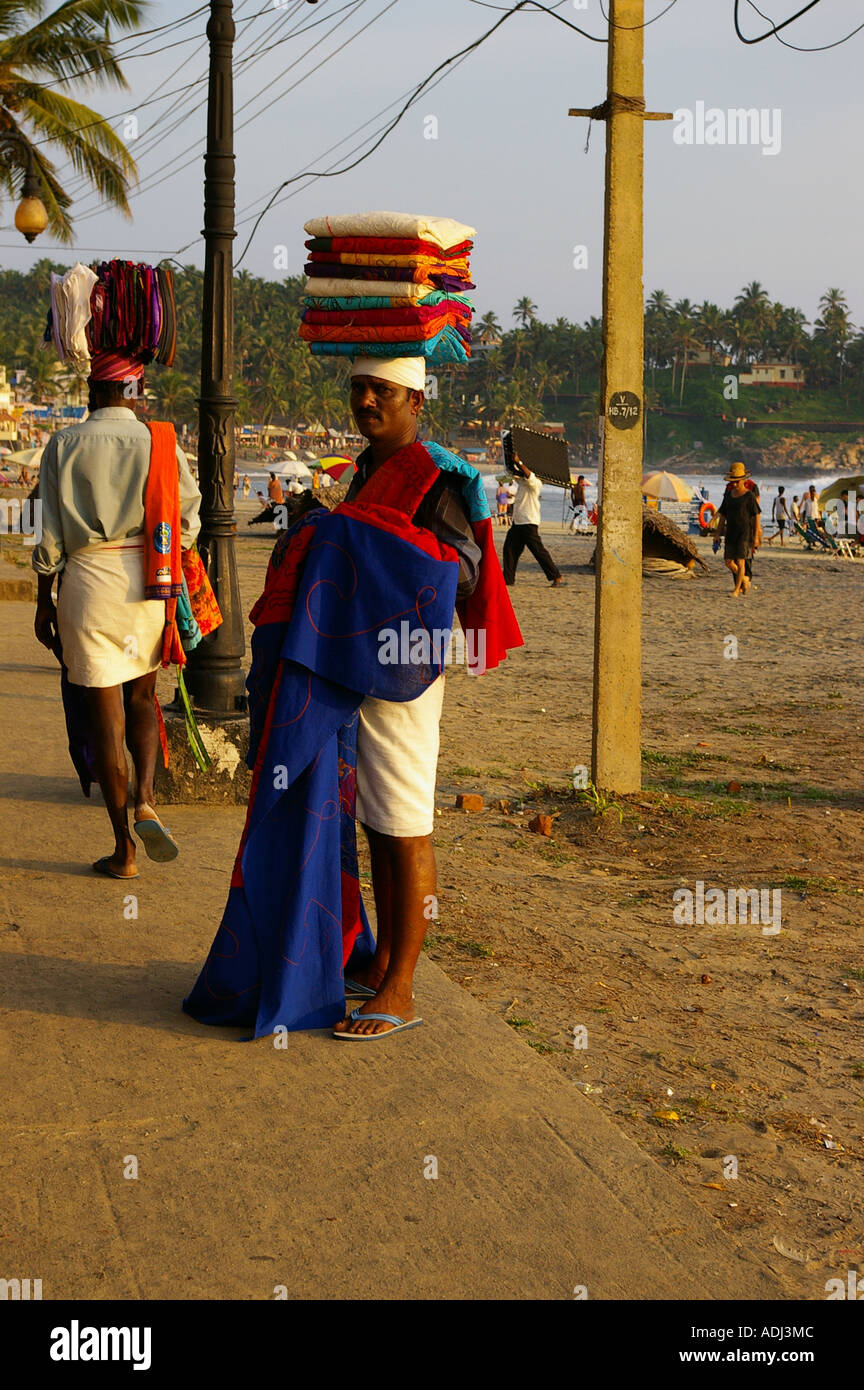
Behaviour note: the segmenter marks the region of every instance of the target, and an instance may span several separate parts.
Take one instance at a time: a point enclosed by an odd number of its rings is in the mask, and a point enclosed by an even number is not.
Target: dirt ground
[[[647,1152],[669,1167],[708,1213],[758,1256],[783,1259],[802,1296],[812,1296],[814,1273],[832,1278],[864,1263],[864,965],[860,942],[864,917],[861,605],[864,565],[790,548],[762,550],[756,562],[756,589],[744,600],[729,601],[730,576],[705,546],[711,574],[691,581],[646,578],[644,593],[643,792],[598,812],[573,784],[573,769],[590,763],[594,579],[586,564],[594,542],[547,528],[546,539],[568,582],[553,592],[526,551],[512,596],[527,644],[499,669],[477,680],[455,665],[448,671],[438,790],[439,919],[427,934],[427,954],[575,1084]],[[674,891],[709,888],[779,890],[781,930],[771,935],[751,920],[722,925],[676,923]],[[256,597],[271,540],[243,526],[240,547],[244,600]],[[455,809],[458,792],[479,792],[485,800],[480,814]],[[554,817],[549,838],[528,828],[538,811]]]

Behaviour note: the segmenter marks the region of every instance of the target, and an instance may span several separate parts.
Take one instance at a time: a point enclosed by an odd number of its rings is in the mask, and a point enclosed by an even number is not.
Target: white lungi
[[[143,537],[138,535],[122,540],[92,544],[68,556],[62,574],[57,605],[58,629],[71,684],[103,688],[122,684],[154,670],[160,665],[165,613],[165,602],[145,599],[145,546]]]
[[[429,835],[434,829],[436,772],[439,747],[439,727],[444,695],[444,677],[442,673],[423,694],[411,701],[399,702],[366,697],[360,707],[357,737],[356,786],[356,819],[371,829],[386,835],[404,838]]]

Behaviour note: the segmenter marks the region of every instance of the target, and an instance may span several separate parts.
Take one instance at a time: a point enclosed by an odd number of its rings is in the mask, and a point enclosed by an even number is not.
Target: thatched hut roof
[[[668,560],[693,570],[696,564],[705,572],[709,572],[709,568],[700,555],[694,541],[665,514],[643,505],[642,512],[642,544],[643,562],[647,559]],[[590,557],[589,566],[595,566],[596,548]]]
[[[643,556],[657,556],[676,560],[680,563],[685,564],[692,559],[707,573],[709,568],[700,555],[693,539],[684,532],[667,516],[656,510],[643,506],[642,511],[642,536]]]

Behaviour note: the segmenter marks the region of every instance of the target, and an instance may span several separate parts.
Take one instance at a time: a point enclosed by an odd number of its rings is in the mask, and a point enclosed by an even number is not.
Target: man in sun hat
[[[724,538],[724,560],[734,579],[733,596],[741,596],[747,593],[751,584],[746,567],[762,540],[761,511],[756,491],[743,462],[734,462],[726,476],[728,486],[718,511],[717,535]]]
[[[175,542],[188,549],[198,535],[200,496],[184,454],[174,441],[171,458],[155,448],[150,430],[135,413],[144,391],[144,367],[140,355],[117,351],[94,352],[89,377],[89,418],[53,435],[45,446],[41,469],[42,536],[32,555],[39,582],[35,630],[39,642],[61,655],[71,685],[85,689],[98,778],[114,834],[114,851],[92,864],[97,874],[118,879],[137,878],[135,843],[130,832],[127,809],[128,782],[124,739],[132,756],[136,774],[135,828],[151,858],[161,862],[177,857],[177,846],[154,810],[153,780],[160,739],[154,703],[156,676],[162,659],[167,590],[172,587],[171,562]],[[172,471],[177,513],[174,523],[160,511],[156,525],[147,526],[148,497],[157,466]],[[164,441],[169,448],[174,433],[163,424]],[[57,605],[52,598],[52,586],[59,575]],[[170,535],[176,523],[180,536]]]
[[[351,369],[351,410],[367,443],[345,500],[331,512],[316,507],[276,542],[264,592],[250,615],[255,626],[249,682],[253,783],[247,820],[223,920],[185,1010],[204,1023],[252,1026],[257,1037],[285,1030],[330,1026],[339,1040],[371,1041],[418,1025],[412,988],[415,966],[437,901],[434,852],[435,784],[447,643],[435,650],[435,634],[448,636],[456,609],[465,634],[469,665],[478,673],[497,665],[521,639],[495,552],[488,506],[479,472],[441,446],[417,439],[426,382],[423,357],[355,357]],[[354,835],[356,818],[364,825],[369,840],[378,942],[371,937],[360,896]],[[345,1019],[345,997],[358,1004]]]

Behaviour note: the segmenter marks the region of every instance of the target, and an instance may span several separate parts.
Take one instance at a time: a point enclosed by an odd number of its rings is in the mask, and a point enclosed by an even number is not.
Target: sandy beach
[[[587,564],[594,542],[546,525],[543,536],[568,581],[553,592],[526,551],[512,596],[526,642],[500,669],[477,680],[455,665],[448,671],[438,783],[439,921],[430,929],[426,949],[431,958],[584,1092],[648,1153],[670,1168],[711,1216],[762,1258],[782,1259],[794,1287],[810,1297],[819,1269],[826,1279],[864,1259],[864,959],[861,954],[864,749],[862,745],[860,619],[864,565],[794,548],[763,547],[755,561],[755,589],[745,600],[730,600],[731,578],[706,541],[700,543],[711,573],[691,581],[644,579],[644,791],[598,818],[572,788],[574,766],[590,764],[594,576]],[[780,932],[768,936],[754,923],[677,925],[672,893],[696,885],[781,890]],[[244,523],[256,508],[240,508],[239,567],[247,612],[258,592],[272,539]],[[458,792],[479,792],[485,800],[479,815],[455,809]],[[550,839],[528,829],[537,811],[554,816]],[[587,1048],[574,1047],[574,1027],[587,1028]]]

